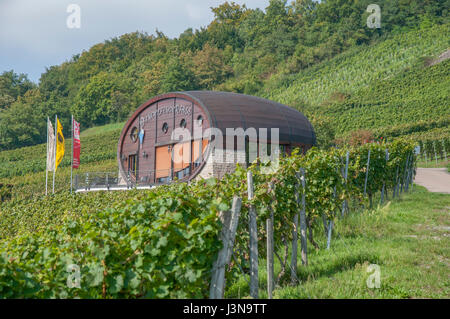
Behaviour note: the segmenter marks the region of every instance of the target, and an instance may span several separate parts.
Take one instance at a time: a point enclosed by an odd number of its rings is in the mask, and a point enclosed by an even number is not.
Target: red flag
[[[80,133],[80,123],[79,123],[74,120],[73,121],[73,168],[77,169],[80,165],[80,152],[81,148]]]

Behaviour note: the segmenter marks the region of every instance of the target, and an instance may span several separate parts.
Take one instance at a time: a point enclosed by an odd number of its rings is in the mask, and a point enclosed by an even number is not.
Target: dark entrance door
[[[137,172],[137,155],[135,154],[131,155],[129,155],[128,166],[128,171],[129,175],[130,175],[136,178]]]

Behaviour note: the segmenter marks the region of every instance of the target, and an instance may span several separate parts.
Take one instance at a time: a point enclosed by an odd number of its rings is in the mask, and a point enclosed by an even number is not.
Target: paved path
[[[446,168],[418,168],[414,183],[423,186],[431,192],[435,192],[444,193],[450,194],[450,175]]]

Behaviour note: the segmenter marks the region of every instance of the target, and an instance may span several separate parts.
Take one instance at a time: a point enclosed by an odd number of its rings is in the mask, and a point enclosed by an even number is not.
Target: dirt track
[[[448,173],[446,168],[418,168],[416,177],[414,182],[419,185],[423,186],[431,192],[445,193],[450,194],[450,174]]]

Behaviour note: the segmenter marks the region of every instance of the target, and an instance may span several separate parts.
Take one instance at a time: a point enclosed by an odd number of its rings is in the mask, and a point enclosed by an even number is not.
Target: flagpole
[[[53,179],[53,195],[55,191],[55,184],[56,166],[56,158],[57,140],[57,115],[55,115],[55,135],[54,152],[54,162]]]
[[[72,123],[72,127],[71,131],[72,137],[72,146],[71,163],[71,182],[70,191],[72,195],[73,183],[73,164],[74,146],[74,121],[73,114],[71,118]]]
[[[49,119],[47,116],[47,125],[46,129],[47,135],[47,146],[46,161],[46,165],[45,169],[46,173],[46,179],[45,194],[47,197],[48,193],[48,161],[49,143],[48,129],[49,127]]]

